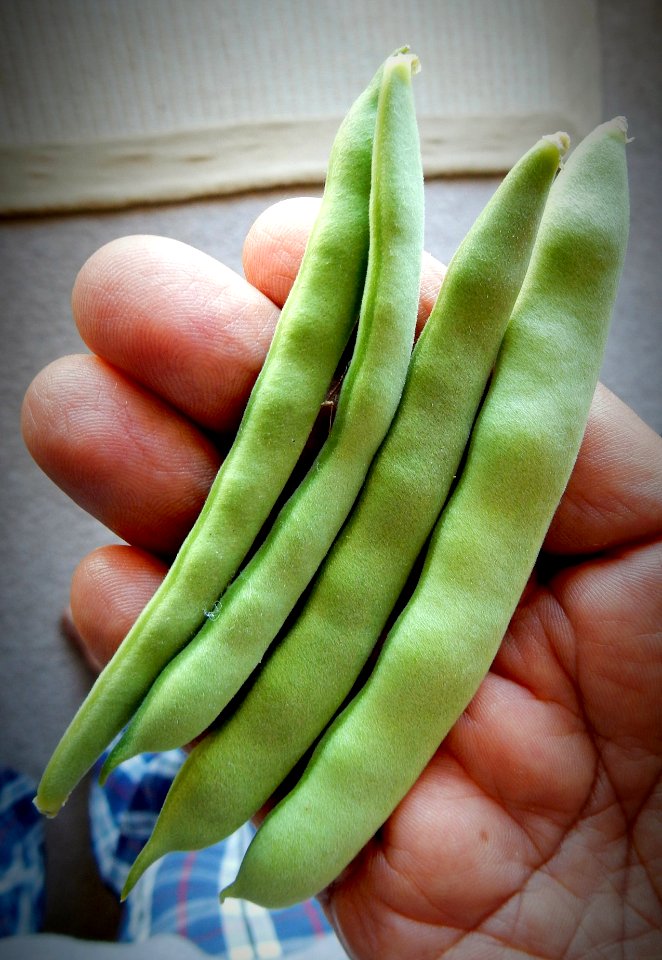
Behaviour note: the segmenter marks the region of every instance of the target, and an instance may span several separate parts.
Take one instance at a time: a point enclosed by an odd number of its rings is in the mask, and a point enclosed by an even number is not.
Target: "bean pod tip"
[[[54,819],[59,811],[66,801],[63,801],[61,805],[57,807],[50,807],[41,801],[38,794],[33,799],[33,804],[40,814],[50,819]]]
[[[570,137],[565,131],[557,131],[556,133],[543,136],[542,139],[556,146],[561,157],[563,157],[570,147]]]
[[[420,72],[421,68],[420,60],[418,56],[410,51],[410,46],[404,46],[394,52],[387,60],[384,66],[385,70],[397,69],[402,66],[409,69],[411,76],[413,76]]]
[[[614,118],[611,122],[613,124],[615,129],[621,133],[626,144],[632,142],[634,138],[627,136],[628,128],[628,122],[626,116],[619,116]]]
[[[596,127],[588,137],[597,138],[605,134],[614,136],[626,144],[631,143],[633,138],[627,136],[628,130],[628,124],[626,116],[617,116]]]

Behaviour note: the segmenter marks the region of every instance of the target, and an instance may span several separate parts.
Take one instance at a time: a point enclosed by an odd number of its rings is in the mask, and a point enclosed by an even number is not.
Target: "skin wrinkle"
[[[481,937],[508,949],[508,955],[520,955],[527,958],[540,958],[540,960],[558,960],[558,955],[542,954],[527,947],[517,947],[512,944],[513,932],[520,924],[520,920],[522,916],[526,917],[524,901],[527,895],[526,887],[506,900],[501,907],[483,921],[480,928],[473,931],[467,931],[465,938],[470,940],[475,936]],[[513,917],[509,918],[502,935],[495,931],[482,929],[489,921],[498,917],[498,913],[505,910],[511,905],[515,911]],[[539,897],[537,892],[532,896]],[[566,956],[566,952],[561,956]]]
[[[570,893],[573,898],[577,900],[577,895],[554,872],[554,862],[572,839],[574,834],[570,831],[561,837],[559,842],[536,864],[532,864],[528,875],[521,888],[505,900],[502,905],[493,911],[479,924],[483,928],[490,920],[498,918],[498,913],[504,913],[510,905],[514,907],[514,915],[503,919],[503,924],[507,932],[503,934],[503,940],[491,932],[489,936],[494,936],[498,942],[507,942],[506,937],[513,937],[513,933],[519,925],[519,918],[524,916],[525,922],[528,915],[524,902],[526,898],[532,896],[538,898],[541,894],[536,890],[532,891],[528,888],[539,879],[540,874],[544,873],[548,879],[557,884]],[[561,956],[570,956],[569,949],[573,939],[578,929],[578,925],[571,933]],[[580,825],[579,818],[574,826],[576,830]],[[523,938],[526,942],[530,935],[525,933]],[[534,957],[539,954],[529,954]]]
[[[653,878],[645,865],[634,859],[637,850],[629,844],[625,875],[623,921],[622,940],[634,940],[638,936],[643,936],[649,933],[651,929],[655,928],[655,919],[637,905],[635,897],[627,894],[633,885],[633,875],[638,868],[642,868],[651,888],[654,889]],[[628,920],[633,916],[641,920],[647,929],[628,933]]]
[[[531,951],[527,949],[514,947],[504,938],[499,938],[494,936],[484,937],[490,944],[494,943],[506,949],[507,953],[501,953],[498,960],[509,960],[509,958],[521,957],[527,960],[552,960],[551,955]],[[483,953],[483,957],[490,956]],[[453,960],[451,955],[448,960]]]
[[[599,717],[595,715],[597,710],[604,710],[603,701],[604,695],[610,693],[607,689],[601,698],[594,702],[586,696],[586,715],[585,722],[595,738],[603,738],[607,743],[618,734],[617,730],[600,728],[604,725],[599,723]],[[641,671],[645,668],[645,664],[640,657],[631,680],[621,670],[616,677],[614,673],[615,663],[602,682],[608,684],[610,688],[617,684],[619,694],[623,689],[627,680],[629,690],[637,690],[636,679],[641,676]],[[636,577],[636,585],[640,589],[641,568],[637,563],[641,555],[640,551],[630,551],[626,559],[634,562],[635,566],[633,571],[629,571],[628,583],[632,589],[632,577]],[[583,669],[578,663],[578,675],[580,687],[590,689],[591,674],[594,657],[590,657],[593,651],[589,649],[585,655],[590,658],[584,669],[588,674],[586,680],[582,680]],[[637,653],[637,637],[628,636],[627,641],[631,657]],[[645,740],[650,737],[650,731],[645,728],[639,731],[639,736]],[[604,716],[606,721],[612,720],[612,715],[608,710]],[[619,568],[620,570],[625,559],[621,558]],[[609,762],[606,756],[605,763]]]
[[[638,421],[635,414],[601,383],[597,385],[588,425],[574,470],[545,542],[545,551],[565,555],[588,554],[658,536],[662,531],[662,485],[653,467],[659,455],[660,438],[653,430]],[[636,451],[630,445],[631,431],[639,426],[639,435]],[[584,532],[590,530],[590,541]]]
[[[650,916],[637,906],[637,895],[634,890],[635,886],[633,875],[636,869],[640,869],[648,883],[649,888],[653,895],[654,903],[650,906],[657,906],[658,912],[662,903],[662,897],[655,876],[642,860],[636,847],[632,845],[629,849],[628,870],[626,888],[623,930],[623,938],[633,939],[637,934],[629,934],[627,928],[628,913],[633,913],[641,918],[646,925],[647,929],[641,931],[638,936],[646,936],[659,927],[655,916]],[[635,852],[638,857],[635,863],[633,859]]]
[[[164,460],[154,445],[158,438],[155,421],[146,433],[143,422],[138,422],[125,402],[115,403],[112,417],[108,417],[107,422],[112,423],[114,416],[122,429],[122,441],[127,436],[139,454],[143,466],[148,468],[151,479],[158,481],[160,475],[163,479],[162,489],[167,496],[167,503],[152,499],[152,505],[156,507],[156,512],[160,512],[187,515],[196,504],[191,504],[189,495],[182,490],[180,495],[173,498],[172,493],[178,486],[172,482],[179,476],[187,479],[187,486],[198,488],[198,500],[203,500],[213,475],[212,469],[201,471],[198,464],[194,461],[181,449],[177,449],[177,455]],[[99,400],[103,395],[103,385],[100,380],[97,386],[98,413],[103,414],[103,403]],[[122,499],[132,495],[130,489],[124,487],[122,491]],[[133,501],[139,510],[140,498],[138,494]],[[114,393],[118,392],[118,380],[114,386]],[[164,401],[159,401],[160,407]]]
[[[537,635],[538,631],[547,640],[547,649],[561,670],[567,686],[555,696],[546,695],[545,700],[572,711],[572,707],[562,697],[562,693],[572,693],[572,705],[576,708],[579,694],[571,672],[565,664],[561,654],[561,649],[574,649],[575,639],[570,620],[559,598],[555,593],[553,581],[543,587],[536,585],[532,589],[527,600],[519,605],[491,669],[492,673],[511,680],[521,687],[527,689],[534,698],[539,699],[541,695],[536,686],[541,682],[537,675],[532,676],[524,652],[520,653],[518,638],[522,635]],[[508,666],[513,656],[518,656],[517,671]]]
[[[256,376],[262,365],[273,334],[273,328],[279,313],[268,300],[256,291],[252,300],[247,301],[244,289],[246,282],[237,274],[224,276],[224,282],[218,282],[214,295],[208,296],[192,271],[190,284],[191,298],[190,309],[187,313],[187,326],[197,334],[199,342],[206,347],[213,347],[222,339],[227,360],[239,365],[251,376]],[[253,324],[258,298],[266,318],[257,331],[257,336],[252,336],[246,344],[246,330],[253,330]]]
[[[434,930],[434,921],[425,922],[410,915],[384,896],[384,891],[390,888],[392,893],[397,888],[394,884],[383,885],[375,884],[375,899],[381,902],[387,910],[389,916],[394,918],[397,927],[403,922],[408,926],[412,924],[418,927],[422,924]],[[428,896],[415,881],[415,877],[411,877],[407,880],[394,865],[391,861],[386,849],[380,849],[379,855],[386,868],[400,877],[407,887],[414,887],[426,902],[430,902]],[[377,943],[377,950],[365,955],[367,956],[384,956],[380,943]],[[462,932],[458,930],[461,939]],[[431,908],[435,905],[430,903]]]
[[[536,868],[536,863],[532,862],[531,867],[531,871],[532,875],[535,872]],[[488,916],[496,910],[500,909],[500,908],[499,904],[495,909],[488,914]],[[508,898],[507,898],[503,901],[503,905],[508,902]],[[517,824],[518,827],[521,827],[521,824]],[[391,865],[395,870],[395,868],[392,863]],[[530,837],[531,841],[534,838]],[[483,924],[484,920],[480,922]]]
[[[604,764],[599,761],[590,797],[587,802],[587,807],[594,799],[599,790],[603,790],[605,783],[611,788],[611,793],[601,810],[591,810],[589,815],[579,816],[578,829],[595,817],[603,817],[611,811],[617,811],[623,822],[628,823],[628,818],[618,796],[618,792],[611,780]],[[631,840],[626,845],[622,858],[622,869],[615,872],[613,868],[609,871],[601,869],[600,873],[614,889],[617,894],[622,905],[622,927],[621,940],[623,944],[627,943],[625,925],[625,911],[629,906],[627,895],[632,869],[632,844]],[[619,885],[615,881],[620,875],[624,876],[622,881]],[[620,847],[625,841],[617,836],[617,842]],[[627,832],[631,838],[631,827]]]
[[[270,238],[274,244],[273,249],[269,254],[271,261],[274,265],[272,269],[271,281],[276,291],[279,291],[276,297],[276,303],[284,304],[291,288],[292,278],[295,274],[297,268],[296,264],[299,259],[296,253],[293,256],[286,247],[278,245],[278,241],[274,238]],[[282,289],[283,293],[279,293]]]
[[[158,436],[155,424],[147,434],[141,424],[137,424],[126,405],[122,404],[117,407],[118,421],[122,424],[125,434],[141,454],[144,461],[149,467],[151,479],[163,478],[164,486],[180,477],[187,480],[191,486],[195,485],[199,492],[195,500],[203,501],[215,473],[214,468],[202,470],[182,449],[178,450],[176,458],[170,457],[166,462],[154,448],[158,443]],[[182,490],[179,497],[168,501],[168,505],[163,508],[171,511],[174,506],[175,512],[188,513],[191,508],[190,495]]]
[[[597,732],[594,728],[594,723],[584,711],[583,718],[586,728],[590,731],[597,749]],[[580,679],[578,679],[575,686],[576,696],[576,704],[584,703],[583,690],[583,686]],[[577,662],[573,666],[572,674],[566,670],[566,675],[570,680],[571,676],[580,677],[580,672]],[[559,666],[563,669],[563,659],[559,657],[557,661]],[[555,590],[556,585],[553,580],[550,586],[551,592]],[[571,649],[578,650],[577,644],[573,642],[570,646]],[[563,604],[559,596],[557,596],[560,608],[563,609]],[[573,571],[566,576],[572,577]],[[566,618],[570,621],[572,618],[569,616]]]
[[[553,600],[555,611],[562,615],[563,626],[570,629],[570,621],[561,603],[551,592],[544,596],[538,596],[523,609],[518,610],[516,627],[523,632],[532,635],[541,634],[548,639],[547,649],[565,678],[568,691],[572,691],[572,702],[559,694],[553,697],[546,695],[543,700],[540,693],[524,673],[513,674],[502,662],[503,658],[498,654],[491,671],[519,689],[526,690],[531,697],[532,705],[539,703],[559,708],[573,719],[576,729],[567,730],[567,723],[563,724],[563,738],[583,738],[585,732],[581,719],[578,691],[572,679],[572,675],[565,667],[558,648],[558,642],[555,638],[562,630],[551,630],[549,626],[549,616],[545,617],[540,608],[549,609],[544,600]],[[564,810],[553,807],[542,807],[537,806],[536,810],[545,814],[548,818],[553,814],[562,814]],[[520,808],[522,813],[531,813],[531,801],[528,796]],[[498,797],[504,804],[512,808],[513,802],[510,797]],[[574,638],[566,636],[565,645],[571,648],[575,647]],[[538,629],[529,625],[532,618]],[[471,704],[465,715],[471,716]],[[566,806],[568,801],[565,796],[562,801]],[[562,827],[564,823],[557,823],[556,827]],[[523,823],[516,823],[521,828]]]
[[[57,373],[62,361],[53,361],[32,382],[23,403],[23,432],[26,445],[37,462],[48,472],[45,462],[49,460],[50,450],[59,449],[61,444],[70,446],[80,432],[73,417],[73,408],[66,404],[59,404],[57,396]],[[71,464],[68,486],[64,488],[68,493],[70,488],[82,475],[82,467],[77,458],[70,458]],[[29,412],[29,418],[24,417]],[[35,415],[38,410],[40,415]]]
[[[491,916],[509,901],[513,894],[507,893],[500,900],[498,904],[477,917],[472,925],[465,929],[469,930],[477,929]],[[498,812],[501,808],[496,797],[488,793],[483,787],[476,785],[477,793],[472,793],[472,798],[486,802],[490,807],[497,808],[491,812]],[[388,868],[398,873],[397,869],[388,854],[388,844],[384,844],[380,850],[381,858]],[[523,830],[523,826],[506,807],[503,811],[506,817],[511,820],[518,834]],[[455,756],[453,758],[470,782],[475,783],[471,770],[463,765],[461,759]],[[532,834],[525,831],[527,841],[531,848],[531,853],[535,851],[540,859],[541,854]],[[538,867],[539,860],[530,856],[530,867],[527,875],[533,874]],[[451,921],[451,917],[442,911],[438,921],[446,927]],[[512,882],[518,884],[522,882],[519,877]],[[389,838],[390,844],[394,842]],[[437,908],[434,913],[439,913]],[[455,794],[453,799],[457,800]],[[389,829],[387,824],[385,830]],[[391,828],[389,835],[393,832]]]
[[[485,793],[491,801],[497,801],[509,810],[509,815],[518,828],[524,829],[532,843],[536,844],[535,836],[538,832],[527,826],[527,820],[533,820],[552,825],[555,831],[567,828],[567,818],[564,814],[569,801],[566,796],[558,799],[556,805],[550,805],[550,801],[543,803],[541,799],[536,801],[526,794],[519,802],[512,798],[498,783],[491,785],[489,794]],[[574,741],[578,736],[581,741],[583,730],[564,731],[558,735],[561,739]],[[542,702],[536,698],[532,698],[532,707]],[[526,779],[536,779],[535,770]],[[505,790],[512,789],[512,782],[506,785]]]
[[[151,555],[122,544],[98,548],[82,560],[75,569],[71,584],[71,604],[72,618],[85,645],[92,648],[102,665],[108,661],[113,651],[135,620],[141,608],[153,593],[165,574],[166,567]],[[106,613],[103,632],[99,631],[98,619],[95,615],[95,601],[97,594]],[[137,604],[132,602],[137,592],[145,591],[143,600]],[[127,594],[126,587],[128,580],[134,590]]]
[[[641,515],[641,510],[636,509],[632,499],[626,500],[613,496],[606,507],[604,499],[597,502],[591,502],[588,496],[582,496],[575,494],[571,501],[576,512],[582,519],[589,518],[597,526],[596,520],[603,528],[617,521],[619,527],[623,524],[618,521],[624,521],[623,525],[637,521]],[[600,551],[604,544],[597,539],[593,546],[596,551]],[[623,545],[627,544],[629,540],[624,540]]]
[[[403,850],[398,849],[392,840],[387,844],[383,843],[379,845],[379,855],[383,865],[386,869],[400,878],[401,884],[414,889],[419,897],[433,913],[438,913],[432,898],[422,879],[415,872],[411,873],[411,867],[407,863],[405,872],[397,866],[397,859],[402,858]],[[409,922],[415,919],[413,916],[406,914],[391,903],[389,907],[390,911],[400,915]],[[391,882],[385,889],[396,890],[398,885]],[[406,847],[404,848],[405,860],[408,859]],[[385,905],[387,900],[382,898]],[[427,925],[431,925],[430,920]]]
[[[483,929],[490,920],[506,909],[511,902],[517,901],[515,917],[509,919],[507,926],[511,930],[517,926],[517,918],[522,908],[522,900],[526,892],[526,887],[546,865],[552,862],[557,853],[562,847],[568,834],[564,834],[556,847],[538,862],[531,862],[528,876],[524,883],[524,889],[519,888],[511,894],[504,896],[502,900],[487,912],[471,927],[466,929],[454,946],[459,944],[476,933],[481,933],[500,943],[507,943],[505,936],[503,940],[494,934],[488,933]],[[539,956],[539,954],[528,951],[524,952],[524,947],[522,951],[525,956]],[[448,951],[444,949],[443,957],[454,948],[449,946]],[[557,879],[554,875],[550,874],[551,879]],[[517,825],[521,830],[521,825]]]
[[[619,941],[621,954],[626,940],[625,933],[625,918],[626,906],[624,898],[626,887],[628,850],[627,845],[620,855],[621,866],[610,869],[607,873],[594,869],[593,874],[597,874],[596,880],[602,880],[602,884],[598,891],[600,898],[599,904],[593,904],[589,914],[581,912],[575,935],[568,946],[567,955],[571,955],[569,950],[579,938],[580,933],[584,935],[590,935],[593,921],[592,915],[596,909],[603,910],[607,907],[612,912],[617,909],[620,903],[620,924]],[[577,944],[577,948],[572,955],[582,958],[585,954],[582,944]],[[592,944],[592,955],[597,950],[602,951],[602,946],[598,944]],[[616,846],[616,854],[623,848],[622,840],[618,840]],[[607,951],[617,944],[606,943]],[[574,896],[579,900],[582,896],[581,892]],[[591,889],[596,890],[595,880]]]

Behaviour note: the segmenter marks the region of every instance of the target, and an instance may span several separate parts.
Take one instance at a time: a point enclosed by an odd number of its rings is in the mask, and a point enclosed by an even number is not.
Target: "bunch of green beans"
[[[388,636],[373,671],[360,691],[324,734],[297,785],[267,816],[246,852],[236,881],[221,894],[248,899],[269,907],[283,907],[320,892],[345,868],[405,796],[475,693],[490,666],[523,591],[577,455],[597,379],[627,240],[629,212],[625,159],[626,127],[621,118],[597,129],[574,151],[552,189],[525,281],[504,338],[490,387],[471,437],[466,462],[454,492],[439,518],[415,592]]]
[[[132,867],[123,892],[125,897],[147,867],[170,850],[198,849],[223,839],[258,811],[308,753],[303,773],[260,826],[225,897],[242,897],[271,908],[287,906],[319,892],[340,873],[401,801],[472,698],[491,664],[524,588],[574,464],[599,371],[629,230],[625,121],[620,117],[595,129],[561,164],[569,144],[566,134],[542,137],[514,166],[470,230],[451,262],[434,308],[413,352],[424,222],[422,169],[411,80],[419,61],[403,47],[387,59],[349,112],[334,143],[321,212],[233,446],[170,573],[83,704],[48,764],[35,802],[52,815],[104,748],[129,723],[104,765],[103,775],[137,752],[182,746],[219,720],[190,754],[171,786],[152,836]],[[266,524],[295,467],[358,315],[358,328],[333,427],[312,466],[270,525]]]
[[[312,578],[344,522],[365,479],[366,472],[398,406],[409,363],[416,324],[423,243],[424,205],[422,168],[411,80],[419,62],[412,55],[400,54],[387,60],[380,89],[373,149],[370,206],[370,252],[357,336],[349,369],[345,375],[331,432],[305,478],[285,505],[261,547],[221,599],[217,613],[158,677],[123,737],[107,759],[102,776],[133,754],[183,746],[205,730],[250,676]]]
[[[388,435],[372,465],[364,489],[342,533],[324,563],[302,611],[265,664],[248,693],[225,723],[196,746],[174,781],[150,839],[133,866],[125,886],[125,895],[148,865],[170,850],[199,849],[223,839],[258,811],[327,724],[348,693],[376,643],[440,511],[455,474],[527,266],[546,197],[567,144],[563,137],[541,139],[514,167],[470,231],[449,266],[439,296],[414,351],[403,396]]]
[[[369,199],[375,122],[383,65],[348,113],[337,134],[330,157],[322,205],[291,292],[281,314],[268,355],[250,397],[233,446],[220,469],[201,512],[163,582],[105,668],[60,741],[42,777],[35,802],[40,811],[54,817],[85,772],[129,720],[162,669],[196,633],[238,569],[288,481],[307,440],[359,312],[369,249]]]

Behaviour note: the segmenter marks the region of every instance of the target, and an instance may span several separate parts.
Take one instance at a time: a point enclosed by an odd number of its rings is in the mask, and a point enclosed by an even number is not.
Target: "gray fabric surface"
[[[125,944],[78,940],[67,936],[52,934],[36,935],[0,940],[0,960],[87,960],[91,957],[95,960],[204,960],[209,956],[193,944],[179,936],[159,935],[147,941]],[[317,939],[313,949],[306,949],[290,955],[288,960],[340,960],[346,955],[334,936]]]
[[[87,960],[92,957],[96,960],[157,960],[204,960],[207,955],[191,942],[177,936],[159,935],[147,941],[130,944],[121,944],[98,941],[89,941],[56,934],[33,935],[0,940],[0,960]]]
[[[84,260],[103,243],[124,234],[142,232],[165,234],[199,247],[239,270],[242,239],[257,213],[293,190],[246,194],[215,201],[106,214],[6,221],[0,228],[2,252],[0,418],[2,433],[2,496],[0,502],[0,542],[2,546],[0,634],[3,693],[0,703],[0,759],[37,779],[51,751],[89,686],[90,676],[79,655],[64,641],[59,623],[73,569],[82,554],[110,539],[102,527],[76,507],[41,474],[23,447],[18,426],[21,399],[32,377],[48,362],[64,354],[84,350],[70,317],[69,298],[74,277]],[[605,118],[625,113],[634,140],[629,149],[632,195],[632,234],[602,378],[654,428],[662,431],[660,306],[662,285],[659,263],[661,208],[659,190],[662,142],[657,101],[660,84],[660,7],[652,0],[635,0],[629,3],[601,2]],[[76,791],[65,811],[48,826],[48,930],[93,938],[113,937],[118,905],[98,880],[89,850],[85,790]],[[427,185],[427,248],[446,261],[497,184],[494,179],[431,180]]]

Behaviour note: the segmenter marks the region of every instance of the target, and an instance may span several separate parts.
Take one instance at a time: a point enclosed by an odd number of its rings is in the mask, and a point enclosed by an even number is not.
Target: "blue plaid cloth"
[[[35,783],[22,774],[9,768],[0,768],[0,937],[31,933],[39,930],[43,922],[45,907],[44,847],[45,833],[43,819],[32,803],[36,788]]]
[[[332,930],[318,904],[312,900],[284,910],[270,911],[245,901],[219,901],[219,890],[234,879],[244,852],[255,830],[247,824],[226,840],[202,851],[169,854],[147,870],[124,903],[118,939],[124,942],[141,942],[159,934],[176,934],[193,942],[201,951],[220,960],[268,960],[303,953],[315,958],[317,945],[327,944]],[[102,879],[119,896],[132,862],[150,835],[168,788],[185,757],[183,750],[135,757],[113,771],[102,788],[95,779],[91,788],[89,810],[93,850]],[[37,933],[42,927],[44,912],[44,821],[32,804],[36,785],[22,774],[0,768],[0,937]],[[94,770],[98,774],[104,756]]]
[[[218,891],[234,879],[245,851],[255,831],[248,823],[226,840],[204,850],[169,854],[150,867],[136,885],[126,900],[119,933],[120,941],[141,941],[160,933],[173,933],[193,941],[203,951],[211,956],[236,960],[254,960],[289,956],[308,947],[311,957],[315,956],[314,941],[328,938],[331,928],[318,904],[311,900],[287,909],[270,911],[246,901],[232,900],[220,904]],[[90,795],[91,834],[94,852],[102,878],[118,895],[134,859],[149,837],[170,784],[185,758],[184,752],[179,750],[156,754],[144,754],[126,762],[112,772],[102,788],[95,780]]]

